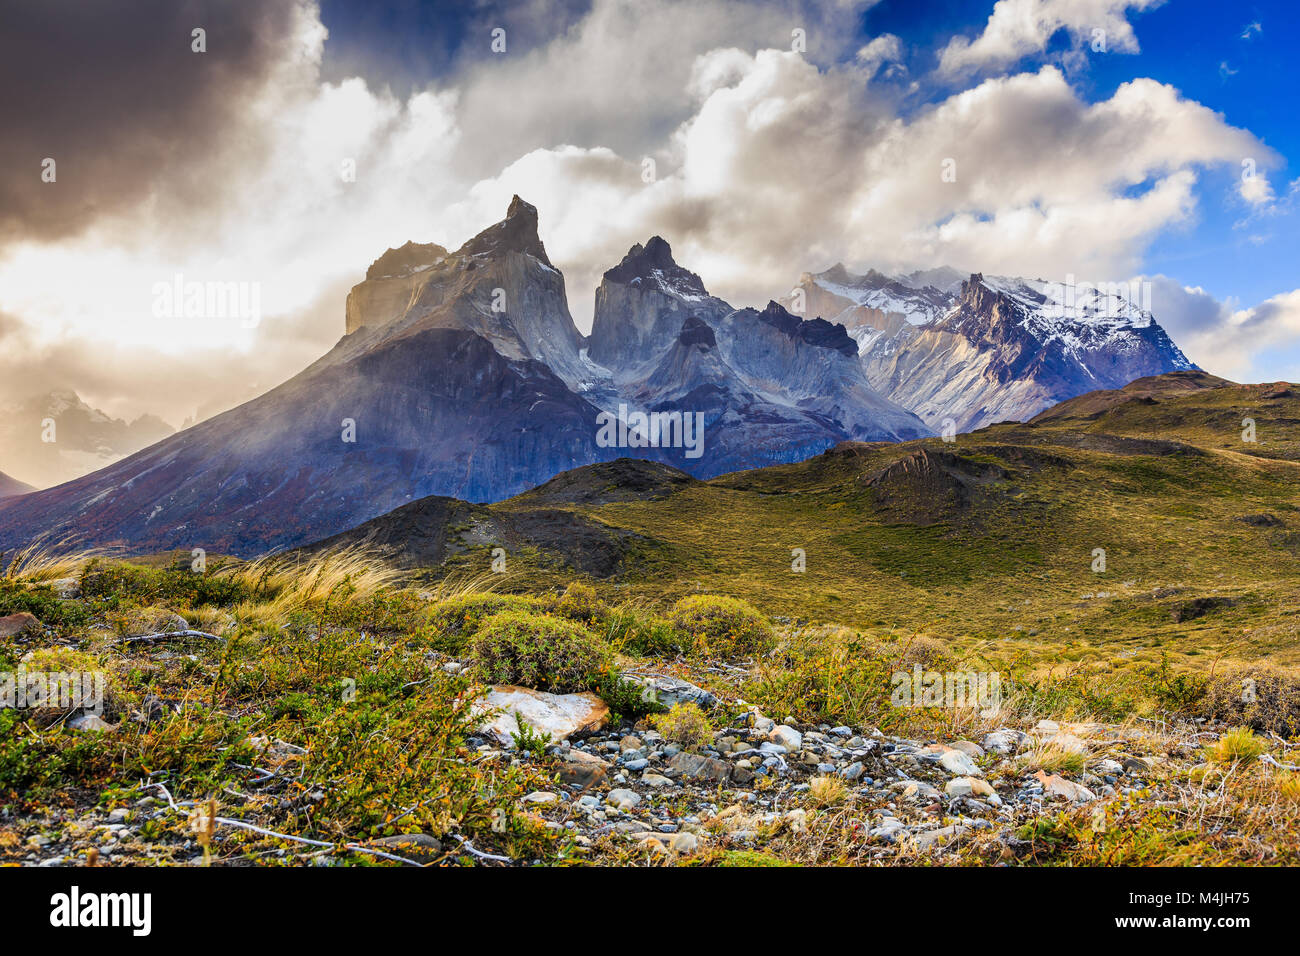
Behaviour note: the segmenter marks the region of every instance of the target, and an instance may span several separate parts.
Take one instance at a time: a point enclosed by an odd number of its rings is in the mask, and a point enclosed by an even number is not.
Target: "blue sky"
[[[1295,61],[1300,45],[1300,4],[1286,0],[1246,3],[1213,0],[1172,0],[1152,10],[1129,13],[1142,48],[1138,54],[1090,55],[1087,68],[1072,75],[1072,81],[1092,102],[1110,97],[1119,85],[1142,76],[1173,85],[1185,96],[1221,113],[1229,124],[1246,128],[1279,153],[1285,164],[1275,174],[1280,189],[1300,175],[1300,126],[1295,105],[1300,104],[1300,74]],[[1239,202],[1203,200],[1194,223],[1159,236],[1147,251],[1146,270],[1171,275],[1200,286],[1220,298],[1234,297],[1251,304],[1297,285],[1299,278],[1300,223],[1294,203],[1287,213],[1248,218]],[[987,19],[988,5],[962,0],[886,0],[863,15],[865,33],[893,32],[904,39],[912,52],[908,64],[920,69],[929,64],[954,33],[976,34]],[[1206,172],[1205,197],[1228,197],[1234,171]],[[1030,57],[1024,65],[1048,59]]]

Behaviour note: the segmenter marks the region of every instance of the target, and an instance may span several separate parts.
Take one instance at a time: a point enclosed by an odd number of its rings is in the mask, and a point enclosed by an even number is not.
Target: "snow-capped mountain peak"
[[[872,387],[919,415],[933,428],[953,421],[959,429],[977,428],[1004,419],[1030,417],[1049,405],[1096,387],[1116,388],[1139,376],[1196,368],[1159,326],[1150,308],[1150,287],[1141,283],[1085,283],[1068,276],[1063,281],[962,273],[948,267],[891,275],[872,270],[857,276],[839,264],[819,274],[805,273],[785,304],[845,325],[858,346],[860,358]]]
[[[825,272],[817,275],[806,274],[801,279],[801,285],[813,284],[822,292],[841,301],[847,308],[855,306],[874,310],[885,315],[900,315],[908,324],[916,326],[925,325],[939,318],[952,304],[952,293],[929,283],[925,274],[917,272],[906,275],[888,275],[872,270],[861,276],[853,276],[840,263]],[[821,316],[833,321],[841,321],[840,314]]]

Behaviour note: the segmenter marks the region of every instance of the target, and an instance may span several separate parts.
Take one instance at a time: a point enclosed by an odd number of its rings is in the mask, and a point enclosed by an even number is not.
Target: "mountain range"
[[[0,410],[0,462],[21,481],[39,488],[53,486],[93,472],[146,447],[174,433],[174,429],[159,417],[147,413],[129,421],[114,417],[88,404],[76,392],[66,389],[56,389],[12,403]]]
[[[35,490],[32,486],[18,480],[4,473],[0,473],[0,498],[3,498],[30,493]]]
[[[435,244],[410,243],[382,254],[347,297],[345,335],[326,355],[274,390],[82,478],[0,504],[0,549],[44,535],[142,552],[181,547],[244,555],[303,545],[344,531],[404,504],[433,496],[485,503],[513,496],[571,468],[632,456],[676,467],[696,478],[806,459],[844,441],[906,441],[1003,417],[1025,419],[1062,398],[1124,384],[1133,377],[1193,367],[1148,314],[1129,306],[1076,320],[1051,320],[1042,283],[967,277],[943,269],[896,278],[850,275],[841,266],[802,280],[804,318],[775,301],[762,309],[736,308],[707,292],[699,276],[677,264],[662,237],[635,246],[600,282],[590,335],[579,333],[569,312],[563,275],[551,262],[538,234],[538,210],[515,196],[505,218],[451,252]],[[699,420],[704,442],[695,450],[677,439],[662,448],[657,423]],[[615,419],[620,442],[612,445],[600,423]]]
[[[864,372],[872,387],[920,416],[934,431],[966,432],[1000,422],[1025,420],[1061,401],[1098,389],[1117,389],[1140,377],[1196,369],[1128,288],[1080,287],[1076,292],[1042,280],[962,274],[947,268],[890,276],[873,271],[856,276],[839,264],[822,273],[802,275],[791,294],[802,297],[806,310],[843,325],[859,347]]]

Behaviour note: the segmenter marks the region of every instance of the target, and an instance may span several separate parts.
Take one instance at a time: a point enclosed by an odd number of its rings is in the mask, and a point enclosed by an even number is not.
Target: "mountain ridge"
[[[90,405],[71,389],[59,388],[40,394],[31,395],[0,410],[0,455],[15,473],[14,478],[35,489],[52,487],[95,471],[175,433],[175,429],[156,415],[145,413],[129,420],[112,416]]]
[[[972,273],[964,278],[948,267],[891,277],[872,269],[858,277],[838,263],[822,273],[804,273],[784,303],[791,306],[798,295],[808,314],[828,314],[832,321],[844,323],[855,340],[869,381],[880,393],[919,415],[932,429],[964,431],[1001,421],[1027,419],[1056,403],[1097,388],[1118,388],[1137,377],[1195,368],[1149,312],[1135,305],[1123,290],[1057,285],[1043,281]]]
[[[1161,515],[1163,495],[1194,502],[1198,487],[1177,478],[1187,472],[1205,478],[1226,469],[1249,495],[1235,502],[1215,485],[1224,507],[1195,520],[1264,529],[1268,557],[1293,575],[1300,572],[1300,536],[1287,488],[1300,467],[1300,387],[1238,385],[1200,372],[1175,372],[1135,382],[1127,394],[1102,390],[1064,403],[1035,423],[1003,423],[945,440],[929,437],[903,443],[846,441],[802,461],[734,472],[703,481],[667,464],[626,458],[572,469],[512,498],[482,506],[475,522],[461,521],[453,504],[398,509],[329,539],[328,546],[375,546],[402,565],[441,574],[469,573],[487,566],[489,548],[504,547],[524,579],[535,585],[556,585],[575,572],[652,588],[660,573],[679,581],[701,575],[724,578],[736,564],[770,588],[785,590],[790,610],[822,599],[819,587],[836,588],[834,567],[874,580],[880,573],[917,594],[930,576],[949,574],[960,588],[992,583],[1016,593],[1016,568],[1043,566],[1037,535],[1050,544],[1050,564],[1068,580],[1090,581],[1089,548],[1081,551],[1074,524],[1083,520],[1099,546],[1116,548],[1117,576],[1134,578],[1128,547],[1141,552],[1142,573],[1161,581],[1161,549],[1143,536],[1177,539],[1179,532],[1163,519],[1139,528],[1098,516],[1095,485],[1123,481],[1122,511],[1138,499],[1150,514]],[[1243,409],[1278,424],[1269,444],[1243,456],[1237,425]],[[819,585],[810,594],[783,561],[789,547],[803,547]],[[598,562],[566,537],[568,526],[587,528],[598,525]],[[989,550],[997,561],[966,558],[966,547]],[[437,554],[421,545],[407,547],[407,539],[439,542]],[[798,515],[797,529],[779,522]],[[533,531],[524,543],[514,529]],[[1025,523],[1037,530],[1026,543]]]
[[[407,244],[380,255],[346,299],[344,336],[325,355],[267,393],[76,481],[0,504],[0,548],[43,536],[136,552],[193,547],[245,556],[297,546],[337,533],[411,501],[437,493],[471,501],[493,501],[526,490],[572,467],[621,457],[627,450],[600,444],[601,412],[626,402],[639,411],[704,415],[708,452],[695,459],[690,448],[639,448],[636,454],[706,476],[765,462],[798,460],[848,437],[896,437],[926,432],[920,420],[873,394],[853,359],[740,314],[727,326],[780,336],[775,362],[796,364],[846,382],[822,403],[767,379],[761,357],[737,349],[731,362],[724,360],[717,324],[731,308],[715,298],[683,307],[696,286],[668,288],[673,303],[655,302],[675,313],[674,343],[686,328],[683,372],[656,385],[628,377],[623,388],[591,362],[568,310],[563,275],[551,264],[538,234],[536,208],[515,196],[505,217],[449,253],[437,244]],[[663,240],[648,242],[647,269],[668,266],[671,252]],[[681,391],[687,365],[696,369],[695,388]],[[696,306],[706,307],[698,324],[687,322]],[[645,366],[652,369],[667,356],[649,355]]]
[[[698,416],[705,440],[698,448],[633,446],[638,457],[673,465],[698,478],[805,459],[847,441],[912,441],[935,430],[872,382],[871,368],[893,385],[931,381],[936,366],[962,358],[940,390],[912,388],[931,420],[943,409],[961,421],[1021,414],[1050,392],[1034,378],[1059,375],[1064,345],[1046,346],[1028,330],[1037,289],[1024,284],[993,287],[977,274],[959,284],[948,270],[863,278],[869,294],[919,298],[921,323],[862,304],[846,322],[802,317],[774,300],[762,309],[736,308],[708,293],[700,277],[677,263],[660,235],[635,246],[601,278],[591,335],[578,332],[568,308],[564,276],[552,265],[540,237],[537,208],[515,196],[504,217],[450,252],[436,244],[407,243],[380,255],[346,298],[344,336],[314,364],[263,395],[75,482],[0,504],[0,548],[20,544],[42,533],[135,551],[198,547],[243,555],[302,546],[432,494],[483,503],[508,498],[571,468],[623,457],[629,449],[610,446],[600,420],[609,416]],[[861,319],[892,322],[905,349],[864,359]],[[954,293],[966,305],[935,321],[924,311]],[[838,266],[834,277],[854,283],[857,279]],[[1128,317],[1137,331],[1159,326]]]

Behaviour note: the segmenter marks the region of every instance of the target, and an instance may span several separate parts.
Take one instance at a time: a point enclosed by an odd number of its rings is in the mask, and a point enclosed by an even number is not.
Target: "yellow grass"
[[[0,554],[0,577],[9,580],[38,582],[78,576],[86,564],[92,559],[104,557],[109,553],[102,549],[71,549],[65,540],[52,543],[38,539],[9,555]]]
[[[845,801],[848,795],[847,786],[841,778],[833,776],[818,776],[809,779],[808,802],[814,806],[821,807],[828,807],[835,806]]]
[[[1206,748],[1205,753],[1207,760],[1212,763],[1222,765],[1252,762],[1267,751],[1267,744],[1261,739],[1255,736],[1249,728],[1236,728],[1223,734],[1219,740]]]
[[[216,573],[229,575],[244,584],[254,596],[231,609],[231,614],[240,622],[251,625],[277,625],[293,613],[346,597],[350,601],[363,601],[400,588],[412,587],[412,574],[395,567],[377,552],[363,545],[354,545],[304,558],[273,555],[229,566]],[[503,575],[484,572],[449,576],[417,590],[420,596],[432,604],[470,594],[490,592],[502,584]]]

